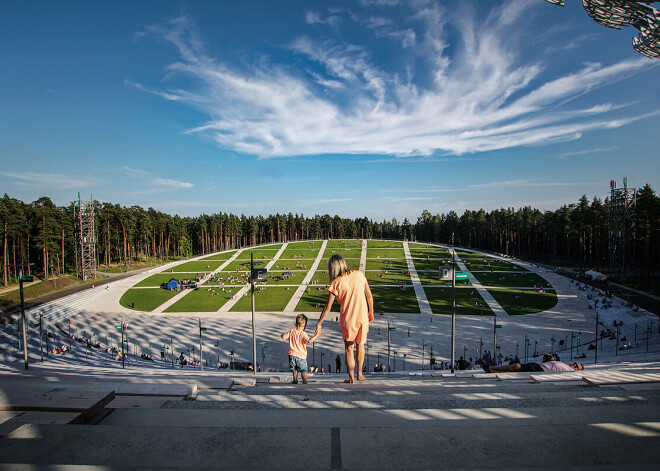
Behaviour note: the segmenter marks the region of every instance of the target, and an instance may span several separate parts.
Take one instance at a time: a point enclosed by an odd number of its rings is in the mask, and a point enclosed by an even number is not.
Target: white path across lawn
[[[407,241],[403,241],[403,246],[406,260],[419,306],[421,314],[426,315],[433,315],[433,313],[425,292],[421,283],[414,264],[412,258]]]
[[[247,284],[242,288],[217,311],[219,312],[228,312],[248,291],[251,287],[251,284]],[[266,264],[265,268],[268,270],[275,264],[288,245],[288,243],[284,243],[279,250],[271,260],[271,261]]]
[[[359,270],[364,274],[366,274],[367,251],[367,241],[366,239],[362,240],[361,254],[359,266]]]
[[[469,280],[473,286],[478,292],[491,309],[496,316],[505,317],[509,317],[509,315],[499,304],[490,293],[475,277],[467,268],[465,264],[461,262],[459,257],[454,249],[454,256],[461,271],[469,273]]]
[[[304,278],[301,284],[297,289],[285,308],[283,312],[290,312],[294,311],[299,302],[313,277],[323,257],[324,252],[327,245],[327,240],[324,240],[317,256],[306,276]]]
[[[156,313],[162,313],[168,308],[173,305],[180,300],[185,296],[193,291],[189,289],[184,289],[179,293],[169,300],[162,304],[152,311]],[[226,261],[220,265],[217,269],[210,273],[207,273],[202,279],[199,284],[200,286],[204,284],[211,276],[219,272],[223,269],[230,263],[234,261],[243,250],[244,249],[239,249]]]

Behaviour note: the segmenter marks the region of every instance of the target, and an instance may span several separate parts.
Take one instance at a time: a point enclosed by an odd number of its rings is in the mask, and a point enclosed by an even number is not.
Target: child
[[[320,335],[320,331],[311,338],[304,332],[308,322],[308,318],[303,314],[299,314],[296,318],[296,328],[288,331],[281,336],[283,340],[289,340],[289,367],[293,374],[293,384],[298,384],[298,371],[301,371],[302,380],[303,384],[307,384],[307,374],[308,368],[306,359],[307,355],[307,343],[311,343]]]

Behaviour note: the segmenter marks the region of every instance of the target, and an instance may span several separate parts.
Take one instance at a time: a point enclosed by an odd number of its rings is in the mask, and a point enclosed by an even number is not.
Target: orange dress
[[[373,314],[370,319],[366,294],[369,290],[367,279],[361,271],[357,270],[353,270],[349,273],[335,278],[328,289],[336,298],[340,305],[340,327],[344,341],[352,341],[363,345],[366,341],[369,328],[369,324],[373,319]]]

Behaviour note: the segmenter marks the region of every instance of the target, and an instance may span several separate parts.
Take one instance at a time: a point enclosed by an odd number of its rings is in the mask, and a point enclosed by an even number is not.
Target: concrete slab
[[[25,411],[15,412],[14,417],[0,423],[0,436],[4,436],[9,434],[23,425],[28,424],[62,424],[83,423],[83,414],[75,412]]]
[[[592,386],[612,385],[623,384],[650,383],[660,383],[660,374],[656,373],[644,374],[636,374],[613,372],[606,373],[595,375],[584,375],[583,380],[587,383]]]
[[[164,403],[173,399],[171,396],[164,397],[162,396],[118,396],[105,407],[116,409],[133,409],[138,408],[145,409],[159,409]],[[181,399],[183,399],[182,395]]]
[[[96,413],[114,399],[115,393],[111,390],[90,390],[65,387],[54,387],[50,386],[40,387],[33,387],[29,386],[18,389],[11,389],[3,388],[0,392],[0,410],[7,411],[17,410],[28,411],[42,411],[75,412],[83,413],[86,417]]]

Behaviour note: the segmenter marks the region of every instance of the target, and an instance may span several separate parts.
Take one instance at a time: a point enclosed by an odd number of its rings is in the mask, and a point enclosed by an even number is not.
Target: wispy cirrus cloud
[[[79,177],[68,175],[50,173],[30,172],[12,172],[0,171],[0,174],[12,180],[15,185],[26,187],[49,189],[67,189],[84,188],[98,185],[103,183],[103,180],[93,177]]]
[[[122,170],[125,174],[133,178],[141,181],[142,185],[139,190],[132,192],[133,195],[147,195],[166,191],[170,191],[184,189],[189,189],[195,186],[193,183],[160,177],[148,171],[126,167],[125,166]]]
[[[482,184],[472,184],[468,185],[469,188],[478,189],[490,188],[519,187],[567,187],[595,185],[599,185],[603,183],[597,181],[591,182],[545,182],[539,179],[520,179],[516,180],[502,181],[484,183]]]
[[[454,155],[575,140],[587,132],[624,126],[641,119],[641,115],[615,116],[621,105],[603,103],[586,107],[570,106],[577,98],[659,64],[641,56],[607,65],[591,63],[576,70],[553,76],[541,59],[527,63],[515,45],[525,36],[525,20],[534,2],[512,2],[493,8],[484,20],[467,10],[453,18],[438,3],[421,1],[407,11],[395,2],[374,2],[383,9],[378,16],[350,12],[350,21],[373,33],[375,40],[400,37],[399,48],[393,54],[413,54],[415,60],[406,62],[405,69],[389,69],[376,63],[373,45],[350,43],[334,32],[342,17],[338,14],[306,13],[305,23],[330,27],[326,37],[293,37],[286,51],[307,65],[294,71],[289,64],[257,59],[253,64],[231,65],[207,54],[193,22],[184,16],[176,19],[168,26],[149,30],[176,45],[180,59],[168,67],[167,81],[180,77],[195,79],[185,87],[161,89],[127,81],[132,86],[196,108],[211,118],[186,132],[209,135],[222,148],[263,158],[295,155],[340,154],[382,154],[402,156]],[[457,26],[456,45],[449,56],[446,24],[452,19]]]

